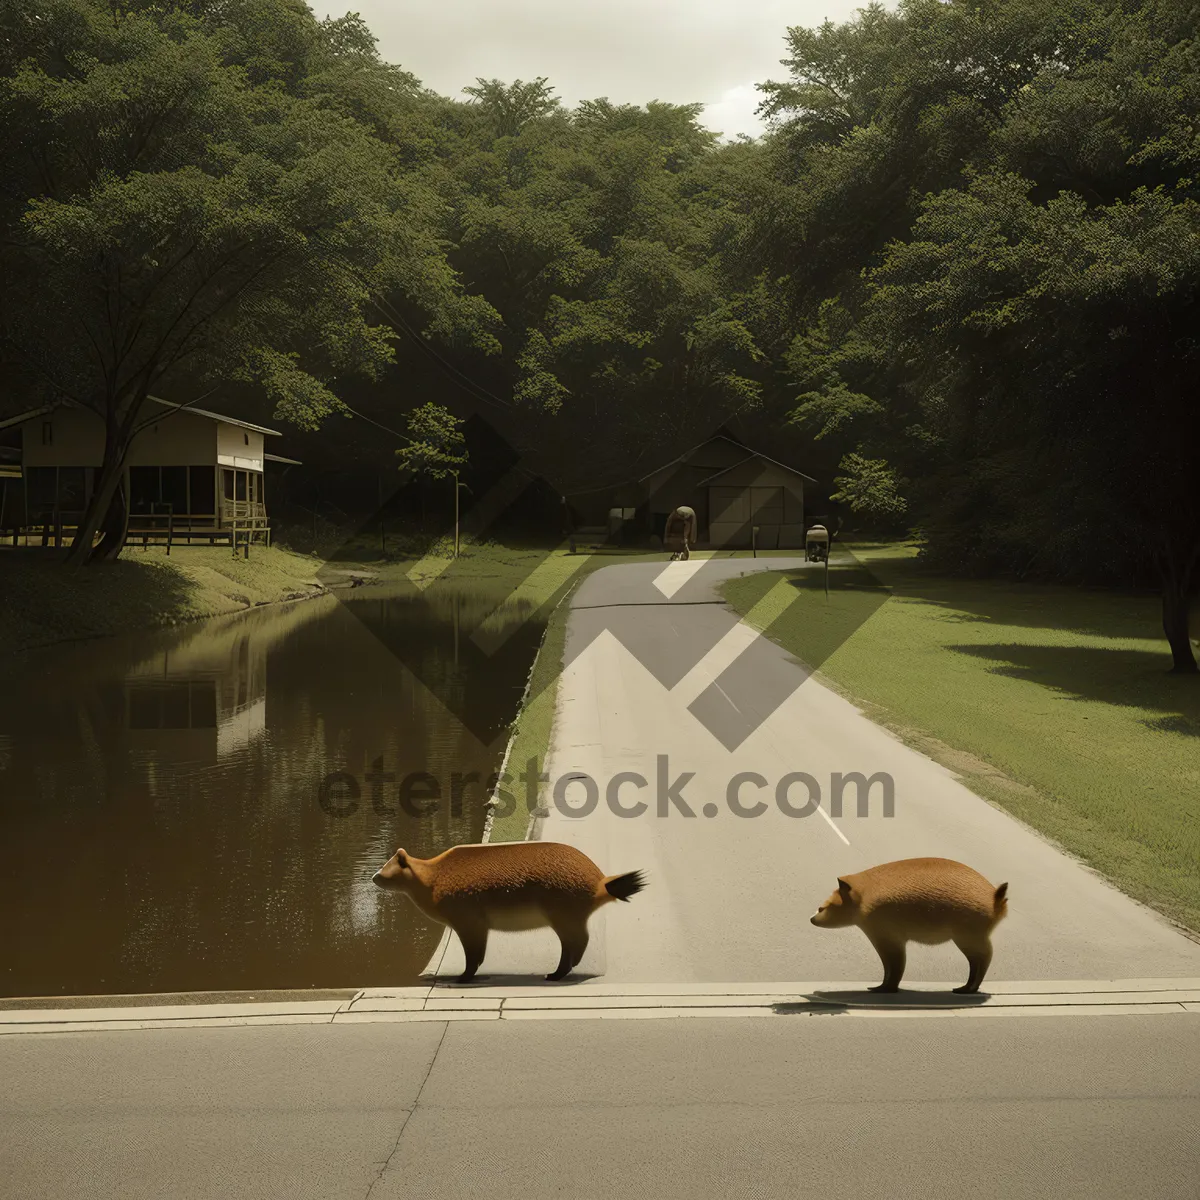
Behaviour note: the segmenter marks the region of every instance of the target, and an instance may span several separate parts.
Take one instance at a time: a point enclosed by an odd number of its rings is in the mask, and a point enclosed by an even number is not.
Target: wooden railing
[[[235,500],[224,498],[220,504],[220,516],[223,524],[234,521],[259,520],[266,520],[266,510],[265,503],[261,501]]]

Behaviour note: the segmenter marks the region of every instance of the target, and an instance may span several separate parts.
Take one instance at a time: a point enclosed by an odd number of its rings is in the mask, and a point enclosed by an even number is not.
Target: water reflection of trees
[[[0,911],[13,932],[0,965],[7,994],[359,985],[412,980],[433,951],[442,930],[369,884],[370,872],[400,843],[423,855],[481,835],[483,786],[467,787],[460,813],[450,809],[451,774],[476,772],[482,781],[497,767],[532,652],[484,662],[462,651],[463,606],[459,604],[459,662],[454,661],[452,615],[443,598],[364,610],[332,598],[210,622],[175,633],[106,641],[29,657],[0,701],[0,735],[8,739],[7,767],[0,773]],[[444,798],[433,816],[414,818],[397,804],[398,782],[424,770],[443,782]],[[357,812],[340,819],[321,811],[320,783],[333,772],[349,772],[361,786]],[[213,736],[252,710],[262,715],[219,739]],[[372,787],[367,778],[376,763],[395,780]],[[177,689],[175,700],[159,695],[157,711],[149,703],[154,688]],[[213,703],[193,705],[192,694],[210,689]],[[447,702],[474,721],[470,728],[448,712]],[[187,688],[187,723],[177,696]]]

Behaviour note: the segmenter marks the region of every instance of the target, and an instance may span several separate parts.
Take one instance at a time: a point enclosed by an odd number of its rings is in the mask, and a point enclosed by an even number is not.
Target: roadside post
[[[456,559],[459,555],[460,545],[460,511],[459,492],[460,488],[471,492],[469,485],[459,483],[459,471],[451,471],[455,484],[455,524],[453,557]]]

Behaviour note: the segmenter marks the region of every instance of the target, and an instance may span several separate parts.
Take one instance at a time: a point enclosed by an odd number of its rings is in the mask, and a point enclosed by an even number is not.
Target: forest
[[[780,29],[780,79],[760,81],[767,135],[729,142],[703,126],[701,104],[560,103],[551,80],[477,80],[457,98],[435,94],[402,64],[386,63],[360,17],[319,20],[302,0],[0,0],[0,417],[64,399],[104,417],[105,458],[71,556],[89,561],[119,553],[123,540],[122,466],[146,395],[198,403],[218,393],[246,419],[274,421],[374,480],[378,471],[438,472],[453,460],[457,423],[479,413],[557,488],[582,491],[646,472],[731,421],[765,446],[787,448],[864,533],[918,538],[930,568],[950,573],[1160,590],[1175,671],[1196,673],[1188,610],[1200,582],[1200,306],[1200,5],[1186,0],[911,0],[863,8],[851,23]]]

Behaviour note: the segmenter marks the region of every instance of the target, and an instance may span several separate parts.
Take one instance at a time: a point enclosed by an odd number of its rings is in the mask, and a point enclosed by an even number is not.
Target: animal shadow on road
[[[853,1010],[898,1008],[907,1009],[957,1009],[977,1007],[990,998],[986,991],[969,995],[923,991],[907,991],[902,989],[894,993],[875,993],[868,991],[816,991],[807,994],[806,1000],[775,1004],[771,1008],[776,1015],[839,1015]]]
[[[555,981],[547,980],[545,973],[477,975],[466,984],[459,983],[454,976],[438,977],[423,977],[421,983],[441,988],[468,989],[478,987],[536,987],[553,988],[585,983],[601,978],[598,974],[573,971],[569,977]]]

